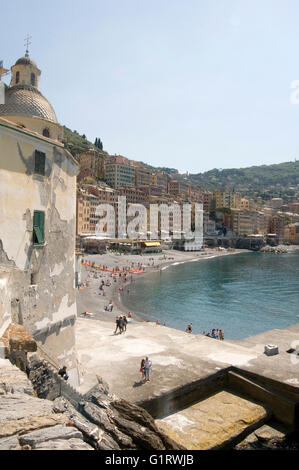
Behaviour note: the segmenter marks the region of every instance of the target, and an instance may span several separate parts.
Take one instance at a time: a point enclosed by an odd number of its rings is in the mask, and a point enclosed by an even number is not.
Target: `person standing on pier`
[[[147,357],[146,356],[144,367],[145,377],[145,381],[150,381],[150,369],[152,365],[152,361]]]

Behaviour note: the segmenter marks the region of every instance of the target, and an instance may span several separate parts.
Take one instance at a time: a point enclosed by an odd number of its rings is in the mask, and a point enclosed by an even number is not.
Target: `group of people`
[[[147,356],[144,360],[144,357],[141,362],[140,369],[141,375],[142,373],[141,379],[144,383],[149,382],[150,382],[150,370],[152,366],[152,362]]]
[[[107,311],[112,312],[113,308],[113,304],[111,300],[108,306],[104,306],[104,311]]]
[[[116,328],[114,332],[115,335],[119,329],[120,334],[126,331],[126,329],[128,321],[127,317],[125,315],[123,316],[117,316],[116,319]]]
[[[203,336],[204,334],[205,336],[220,340],[224,340],[224,335],[223,330],[216,328],[217,329],[212,329],[212,331],[210,334],[209,332],[207,333],[203,332]]]
[[[217,328],[213,328],[211,333],[206,333],[204,330],[202,334],[208,337],[214,338],[215,339],[224,340],[224,335],[223,330]],[[188,333],[192,333],[192,323],[189,323],[185,331]]]

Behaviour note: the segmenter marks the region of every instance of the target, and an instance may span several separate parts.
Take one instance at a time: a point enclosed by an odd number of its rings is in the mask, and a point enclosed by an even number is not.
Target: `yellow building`
[[[85,169],[91,170],[91,176],[98,179],[104,179],[105,154],[102,153],[93,149],[92,149],[79,153],[80,168],[80,172]]]
[[[237,193],[235,193],[230,190],[226,190],[224,191],[220,190],[216,190],[213,195],[214,199],[214,205],[215,209],[224,208],[236,209],[240,209],[241,207],[241,196]]]
[[[152,183],[152,171],[140,165],[135,167],[135,186],[150,186]]]
[[[290,224],[285,227],[284,236],[284,240],[292,244],[299,244],[299,223],[293,223],[295,224]]]

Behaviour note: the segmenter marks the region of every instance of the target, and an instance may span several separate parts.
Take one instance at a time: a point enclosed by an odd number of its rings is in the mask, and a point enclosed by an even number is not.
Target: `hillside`
[[[187,179],[192,183],[209,190],[228,188],[250,196],[260,196],[266,199],[269,197],[294,196],[299,195],[299,161],[287,162],[279,164],[256,166],[246,168],[234,169],[226,169],[222,170],[214,169],[204,173],[194,174],[188,174]]]
[[[64,134],[63,142],[67,150],[76,158],[77,158],[77,154],[83,151],[87,150],[91,148],[92,149],[99,150],[93,143],[88,140],[84,134],[81,136],[77,131],[73,131],[65,126],[63,126]],[[102,151],[100,152],[104,153],[108,152]]]
[[[244,195],[255,198],[260,197],[265,200],[275,197],[284,197],[286,200],[295,197],[299,198],[299,160],[292,162],[286,162],[278,164],[255,166],[245,168],[233,169],[213,169],[204,173],[192,174],[180,174],[177,169],[162,166],[156,167],[140,161],[144,166],[154,172],[163,171],[178,180],[183,180],[205,189],[212,191],[218,189],[231,189]],[[77,131],[72,131],[64,125],[64,143],[66,147],[76,158],[78,153],[91,148],[98,149],[95,145],[87,139],[85,135],[79,135]]]

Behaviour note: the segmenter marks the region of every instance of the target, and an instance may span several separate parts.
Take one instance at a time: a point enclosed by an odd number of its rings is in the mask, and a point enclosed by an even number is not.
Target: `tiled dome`
[[[52,122],[57,123],[57,120],[55,112],[48,100],[44,97],[36,87],[28,85],[16,85],[6,91],[5,98],[5,104],[0,105],[0,115],[17,115],[41,118]]]

